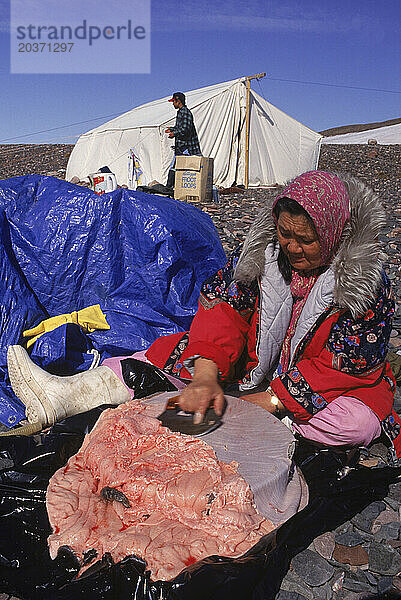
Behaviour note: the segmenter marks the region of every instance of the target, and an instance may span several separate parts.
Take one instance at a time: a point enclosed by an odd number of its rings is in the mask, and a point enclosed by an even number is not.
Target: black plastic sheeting
[[[154,365],[131,358],[121,360],[121,366],[122,374],[125,384],[134,391],[134,399],[140,399],[152,395],[159,392],[170,391],[177,391],[177,387],[171,383],[163,371]]]
[[[310,490],[310,504],[275,531],[262,538],[253,548],[240,558],[234,559],[215,556],[209,557],[185,569],[174,580],[167,582],[151,582],[143,560],[131,556],[114,565],[106,554],[80,577],[75,578],[79,568],[76,559],[66,547],[53,562],[50,558],[46,540],[50,532],[45,503],[45,494],[50,476],[80,447],[84,436],[92,428],[104,407],[100,407],[86,413],[69,418],[53,427],[47,435],[42,434],[33,438],[19,436],[0,439],[0,526],[2,534],[0,544],[0,591],[15,595],[23,600],[137,600],[225,600],[273,600],[293,557],[308,546],[316,536],[333,529],[359,512],[370,503],[387,495],[388,485],[400,475],[401,468],[370,469],[359,466],[342,479],[338,479],[338,472],[344,464],[344,456],[331,451],[317,452],[315,448],[302,441],[298,443],[295,455],[296,462],[301,465]]]

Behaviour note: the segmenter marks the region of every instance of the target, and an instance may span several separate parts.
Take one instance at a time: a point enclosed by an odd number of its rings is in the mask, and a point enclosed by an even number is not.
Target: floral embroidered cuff
[[[282,374],[271,382],[271,387],[284,405],[293,415],[295,421],[307,421],[314,415],[327,406],[327,401],[319,394],[314,391],[300,372],[298,368],[295,367]]]

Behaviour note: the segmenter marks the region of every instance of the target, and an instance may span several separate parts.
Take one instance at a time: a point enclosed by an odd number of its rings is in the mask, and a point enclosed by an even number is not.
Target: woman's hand
[[[263,392],[259,392],[254,394],[251,394],[241,397],[241,399],[250,402],[259,406],[268,412],[272,414],[284,415],[286,410],[280,399],[276,405],[272,401],[272,395],[267,391]]]
[[[218,367],[213,361],[206,359],[200,358],[195,361],[195,368],[192,382],[183,390],[178,400],[179,405],[183,410],[194,413],[193,423],[197,424],[201,423],[204,417],[206,411],[212,404],[217,415],[221,415],[224,407],[224,393],[217,380],[218,374]]]

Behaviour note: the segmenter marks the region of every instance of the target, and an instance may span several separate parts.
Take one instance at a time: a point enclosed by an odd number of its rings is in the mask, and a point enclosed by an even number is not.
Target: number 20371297
[[[18,45],[18,52],[31,52],[36,53],[51,52],[62,53],[71,52],[74,45],[74,43],[70,42],[36,42],[32,43],[28,42],[19,42]]]

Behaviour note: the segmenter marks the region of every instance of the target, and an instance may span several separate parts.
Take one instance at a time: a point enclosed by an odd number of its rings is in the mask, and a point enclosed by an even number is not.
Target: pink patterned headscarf
[[[279,199],[284,197],[293,199],[304,208],[313,221],[319,239],[322,258],[322,265],[328,265],[334,257],[338,249],[344,225],[350,218],[350,202],[347,190],[343,182],[334,174],[323,171],[309,171],[298,176],[278,195],[273,204],[273,209]]]
[[[329,265],[338,250],[344,225],[350,218],[350,204],[348,192],[343,182],[334,174],[323,171],[311,171],[302,174],[293,180],[279,195],[273,203],[273,209],[279,199],[284,197],[293,199],[305,210],[313,221],[320,244],[322,262],[321,266]],[[293,269],[290,287],[293,298],[293,306],[291,318],[282,346],[279,368],[281,372],[286,371],[289,365],[291,339],[294,335],[297,323],[308,296],[322,269],[316,269],[307,273]]]

